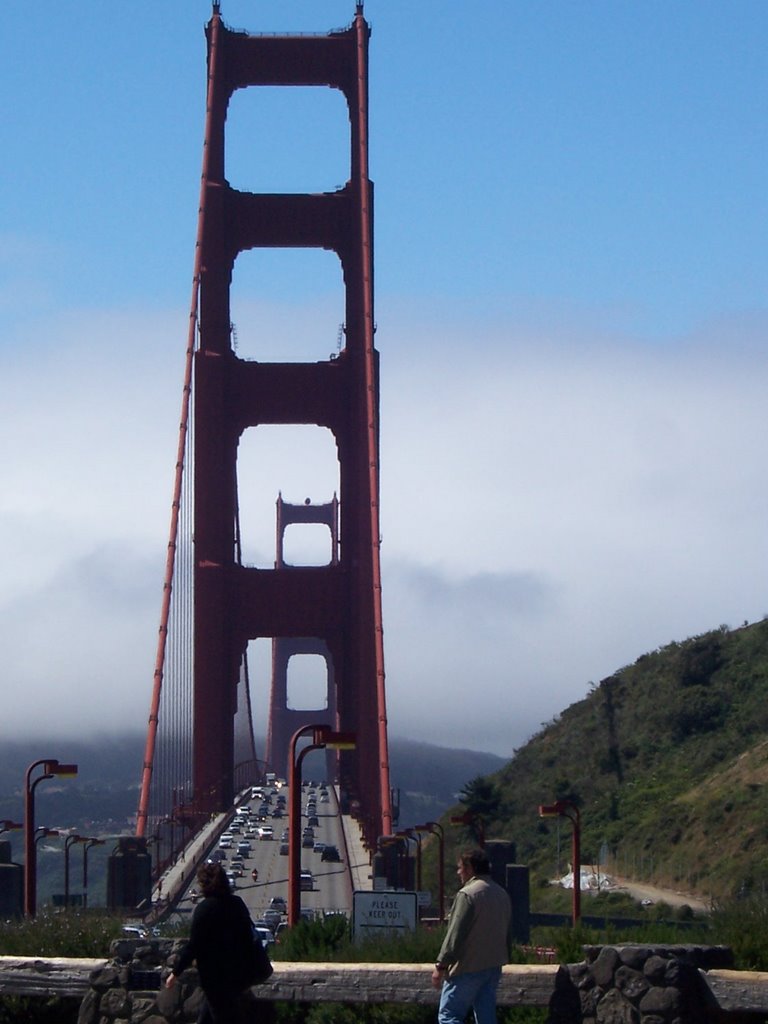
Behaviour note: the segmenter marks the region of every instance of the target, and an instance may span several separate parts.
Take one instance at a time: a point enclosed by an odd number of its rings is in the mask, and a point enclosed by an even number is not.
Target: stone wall
[[[563,967],[559,973],[550,1007],[549,1024],[698,1024],[711,1018],[709,992],[699,971],[731,967],[733,960],[730,950],[724,947],[707,947],[688,945],[614,945],[585,947],[585,961]]]
[[[504,969],[499,994],[499,1006],[536,1006],[548,1009],[548,1024],[699,1024],[727,1019],[732,1024],[742,1017],[738,1012],[721,1016],[705,972],[733,966],[728,948],[687,945],[614,945],[585,947],[585,961],[569,965],[510,965]],[[201,999],[196,970],[186,970],[172,990],[166,990],[162,983],[170,963],[182,944],[177,940],[154,939],[147,941],[125,939],[112,944],[110,961],[91,971],[89,989],[80,1007],[79,1024],[194,1024]],[[279,963],[270,982],[253,990],[263,1001],[256,1016],[266,1024],[271,1020],[269,1003],[324,1001],[356,1004],[403,1003],[435,1006],[439,994],[430,985],[431,964],[337,964]]]

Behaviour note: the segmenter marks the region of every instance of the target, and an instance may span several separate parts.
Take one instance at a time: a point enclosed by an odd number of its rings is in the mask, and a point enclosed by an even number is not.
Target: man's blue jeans
[[[438,1024],[464,1024],[469,1009],[473,1008],[476,1024],[496,1024],[496,995],[501,975],[501,967],[493,967],[481,971],[464,973],[445,980],[442,987],[438,1017]]]

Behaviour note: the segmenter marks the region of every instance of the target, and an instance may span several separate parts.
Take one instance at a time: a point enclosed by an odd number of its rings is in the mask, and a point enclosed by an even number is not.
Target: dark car
[[[341,862],[341,857],[338,848],[333,845],[326,845],[321,854],[321,861]]]

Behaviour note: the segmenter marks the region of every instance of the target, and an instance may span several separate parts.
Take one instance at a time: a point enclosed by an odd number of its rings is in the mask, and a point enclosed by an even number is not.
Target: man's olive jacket
[[[437,960],[440,965],[448,967],[450,976],[472,972],[503,965],[508,962],[511,937],[511,905],[508,893],[488,875],[475,875],[457,893],[450,913],[448,929]]]

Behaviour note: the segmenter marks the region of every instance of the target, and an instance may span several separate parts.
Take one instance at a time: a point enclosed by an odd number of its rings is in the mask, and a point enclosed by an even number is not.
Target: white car
[[[258,830],[258,836],[260,840],[270,840],[274,838],[274,832],[272,826],[261,826]]]

